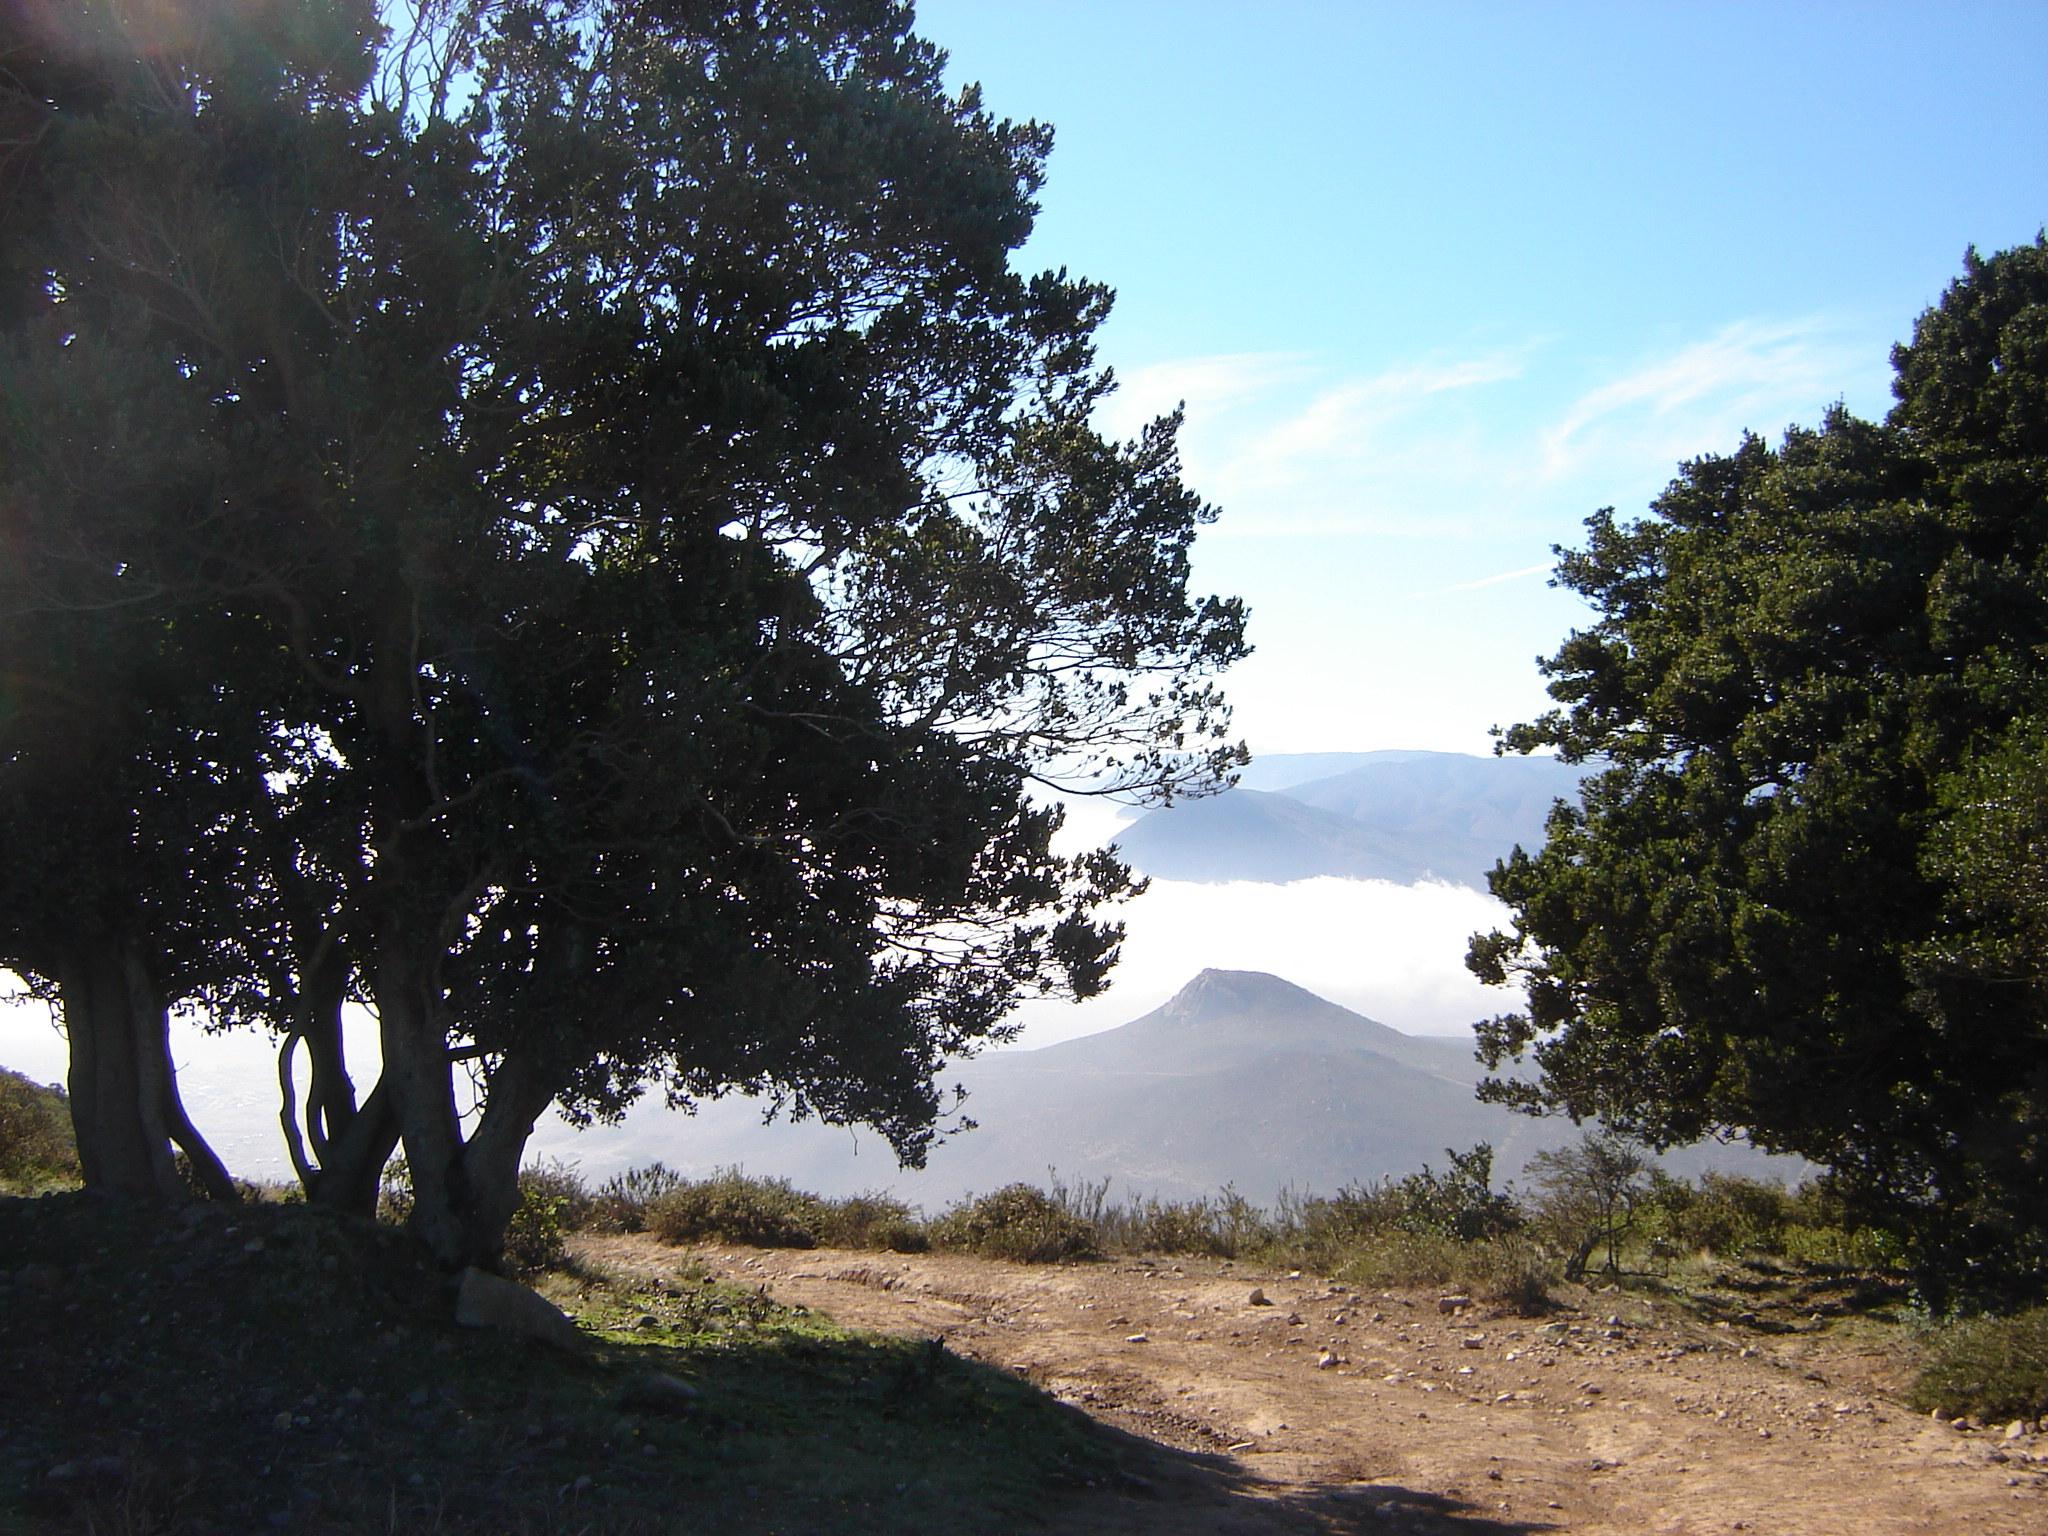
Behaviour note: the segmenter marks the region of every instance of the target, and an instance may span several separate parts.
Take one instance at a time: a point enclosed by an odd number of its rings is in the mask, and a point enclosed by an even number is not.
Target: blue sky
[[[1186,399],[1188,478],[1224,511],[1198,556],[1197,580],[1251,601],[1258,654],[1233,675],[1240,727],[1255,751],[1425,746],[1484,752],[1488,727],[1531,715],[1545,703],[1534,665],[1584,613],[1546,583],[1551,545],[1576,542],[1585,515],[1604,503],[1639,511],[1687,456],[1731,450],[1745,428],[1773,437],[1839,399],[1866,415],[1889,407],[1889,350],[1958,271],[1967,245],[1990,251],[2030,239],[2048,218],[2048,5],[1162,4],[1162,0],[926,0],[919,25],[999,114],[1050,121],[1058,138],[1029,265],[1070,267],[1119,290],[1103,351],[1126,385],[1108,421],[1119,429]]]

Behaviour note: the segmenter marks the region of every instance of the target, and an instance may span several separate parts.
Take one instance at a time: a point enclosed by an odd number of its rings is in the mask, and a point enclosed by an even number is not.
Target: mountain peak
[[[1336,1018],[1370,1028],[1380,1027],[1293,983],[1270,973],[1209,968],[1200,972],[1152,1015],[1163,1024],[1181,1027],[1251,1026],[1256,1032],[1270,1034],[1275,1026],[1285,1027],[1309,1021],[1324,1022]]]
[[[1331,1006],[1306,990],[1271,973],[1206,968],[1180,989],[1160,1010],[1162,1014],[1188,1023],[1241,1014],[1249,1009],[1269,1010],[1277,1006],[1297,1010],[1304,1002],[1327,1007]]]

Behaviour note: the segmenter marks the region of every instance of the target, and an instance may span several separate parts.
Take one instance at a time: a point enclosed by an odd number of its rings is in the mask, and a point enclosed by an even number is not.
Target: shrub
[[[1709,1172],[1701,1176],[1697,1188],[1667,1180],[1660,1181],[1653,1197],[1665,1239],[1683,1252],[1705,1251],[1733,1259],[1747,1253],[1776,1254],[1783,1251],[1784,1233],[1790,1213],[1790,1200],[1782,1185],[1741,1176]]]
[[[557,1220],[564,1231],[581,1230],[590,1224],[595,1205],[595,1198],[573,1166],[557,1159],[521,1169],[519,1176],[522,1204],[531,1199],[546,1199],[554,1202]]]
[[[61,1086],[41,1085],[20,1074],[0,1068],[0,1186],[29,1191],[77,1183],[82,1177],[70,1120],[68,1097]]]
[[[1303,1196],[1289,1189],[1281,1193],[1272,1226],[1272,1235],[1261,1256],[1277,1262],[1332,1272],[1358,1256],[1359,1250],[1398,1230],[1405,1205],[1395,1185],[1345,1185],[1333,1196]]]
[[[514,1273],[531,1274],[560,1266],[565,1254],[565,1236],[579,1201],[587,1212],[589,1198],[575,1173],[560,1164],[522,1169],[518,1181],[520,1201],[505,1231],[505,1263]]]
[[[1518,1235],[1468,1241],[1429,1232],[1420,1232],[1394,1225],[1355,1240],[1330,1271],[1334,1277],[1361,1288],[1441,1287],[1468,1292],[1477,1300],[1523,1315],[1538,1315],[1551,1307],[1550,1289],[1560,1278],[1556,1267],[1535,1244]]]
[[[1524,1219],[1512,1195],[1491,1189],[1493,1150],[1483,1141],[1463,1154],[1446,1148],[1450,1166],[1445,1173],[1437,1173],[1426,1164],[1420,1173],[1402,1178],[1392,1189],[1402,1208],[1397,1220],[1407,1230],[1438,1235],[1468,1242],[1503,1236],[1521,1227]]]
[[[1622,1244],[1636,1229],[1638,1214],[1660,1188],[1651,1177],[1651,1163],[1646,1149],[1629,1138],[1611,1133],[1586,1134],[1574,1145],[1537,1154],[1526,1167],[1538,1190],[1534,1208],[1537,1225],[1568,1254],[1563,1271],[1566,1280],[1582,1280],[1596,1249],[1605,1248],[1605,1272],[1620,1273]]]
[[[1524,1316],[1535,1316],[1550,1311],[1554,1305],[1551,1291],[1562,1277],[1556,1264],[1536,1245],[1517,1235],[1480,1244],[1468,1285],[1476,1298]]]
[[[884,1249],[897,1252],[923,1252],[931,1245],[923,1227],[906,1204],[886,1195],[871,1193],[824,1204],[818,1240],[828,1246],[852,1248]]]
[[[1115,1245],[1141,1252],[1229,1256],[1230,1250],[1216,1230],[1207,1201],[1169,1202],[1147,1199],[1130,1208],[1122,1217]]]
[[[1796,1225],[1785,1228],[1782,1238],[1783,1256],[1801,1264],[1853,1270],[1896,1270],[1906,1262],[1905,1246],[1895,1234],[1875,1227],[1828,1225],[1820,1226]]]
[[[824,1203],[814,1196],[797,1190],[785,1179],[748,1177],[740,1169],[725,1169],[702,1181],[680,1181],[647,1207],[647,1229],[669,1244],[713,1240],[764,1247],[816,1247],[825,1219]]]
[[[1971,1414],[1984,1421],[2048,1418],[2048,1308],[2036,1308],[2009,1317],[1973,1319],[1947,1326],[1936,1336],[1928,1360],[1910,1391],[1909,1402],[1920,1411],[1936,1410],[1949,1417]]]
[[[592,1230],[613,1233],[636,1233],[647,1229],[650,1208],[685,1182],[684,1178],[658,1161],[643,1167],[630,1169],[607,1178],[592,1197],[587,1223]]]
[[[1020,1182],[952,1208],[929,1226],[933,1245],[1019,1262],[1061,1262],[1099,1257],[1101,1246],[1098,1231],[1045,1192]]]
[[[1067,1211],[1095,1231],[1100,1247],[1120,1251],[1236,1258],[1264,1248],[1273,1238],[1274,1226],[1261,1210],[1228,1186],[1216,1196],[1175,1202],[1148,1196],[1115,1203],[1106,1200],[1107,1181],[1100,1185],[1083,1185],[1077,1194],[1055,1181],[1052,1194]]]
[[[410,1216],[413,1205],[413,1189],[406,1160],[402,1154],[391,1158],[380,1175],[377,1214],[378,1220],[393,1225],[402,1225]]]

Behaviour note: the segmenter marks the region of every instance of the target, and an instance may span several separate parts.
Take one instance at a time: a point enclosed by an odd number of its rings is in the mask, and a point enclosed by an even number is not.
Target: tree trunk
[[[445,1015],[422,978],[431,973],[431,961],[415,953],[405,935],[387,934],[378,947],[378,1007],[385,1066],[379,1092],[390,1091],[412,1181],[413,1206],[407,1225],[445,1268],[495,1268],[502,1256],[506,1229],[518,1205],[518,1169],[534,1124],[553,1097],[553,1085],[529,1061],[513,1056],[500,1061],[492,1072],[474,1133],[465,1141],[455,1095]]]
[[[170,1051],[168,1014],[136,945],[112,940],[74,953],[61,970],[59,985],[71,1054],[68,1085],[81,1166],[87,1187],[174,1201],[190,1194],[175,1165],[173,1146],[185,1153],[195,1180],[210,1197],[232,1200],[235,1188],[225,1168],[184,1112]]]
[[[299,1028],[285,1039],[280,1050],[281,1123],[293,1164],[309,1203],[370,1218],[377,1210],[382,1172],[400,1138],[394,1095],[380,1082],[360,1105],[347,1067],[341,1014],[347,995],[347,974],[335,945],[324,943],[317,947],[298,1001]],[[293,1052],[303,1043],[311,1068],[302,1126],[292,1070]]]

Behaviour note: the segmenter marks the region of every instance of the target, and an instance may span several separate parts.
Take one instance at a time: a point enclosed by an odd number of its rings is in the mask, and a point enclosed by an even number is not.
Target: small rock
[[[92,1480],[113,1480],[123,1478],[128,1470],[125,1461],[118,1456],[95,1456],[59,1463],[51,1467],[47,1475],[52,1482],[68,1482]]]
[[[675,1415],[693,1412],[699,1404],[700,1394],[697,1388],[668,1373],[649,1370],[633,1373],[622,1386],[617,1396],[617,1406],[623,1412]]]
[[[653,1314],[649,1313],[640,1315],[634,1325],[635,1329],[641,1331],[648,1331],[658,1329],[661,1321]]]
[[[1325,1349],[1316,1357],[1316,1368],[1320,1370],[1330,1370],[1340,1364],[1340,1359],[1336,1354]]]
[[[1269,1306],[1273,1304],[1262,1288],[1255,1288],[1249,1293],[1248,1304],[1254,1306]]]
[[[582,1336],[575,1323],[541,1296],[526,1287],[473,1267],[462,1272],[455,1314],[457,1324],[471,1328],[496,1328],[572,1350],[580,1345]]]
[[[1461,1339],[1461,1347],[1470,1350],[1482,1349],[1486,1342],[1485,1334],[1472,1334]]]
[[[2008,1442],[2023,1438],[2028,1432],[2026,1421],[2016,1419],[2007,1426],[2004,1433],[2004,1437]]]
[[[1126,1343],[1143,1344],[1149,1342],[1149,1336],[1144,1332],[1138,1332],[1126,1336]]]
[[[1304,1326],[1304,1320],[1298,1312],[1291,1312],[1288,1316],[1287,1321],[1290,1326]]]
[[[1448,1314],[1472,1306],[1471,1295],[1459,1293],[1438,1296],[1437,1307],[1441,1313]]]

